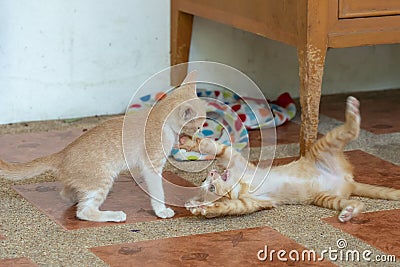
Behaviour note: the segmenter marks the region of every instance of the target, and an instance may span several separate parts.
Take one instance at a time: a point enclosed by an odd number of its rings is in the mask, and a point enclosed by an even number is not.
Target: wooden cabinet
[[[339,9],[338,16],[340,19],[347,18],[356,18],[371,17],[393,15],[400,15],[400,0],[339,0]]]
[[[171,0],[171,65],[188,61],[192,28],[193,16],[199,16],[222,23],[272,39],[283,42],[296,47],[298,52],[300,87],[300,98],[302,122],[300,137],[301,154],[305,153],[317,137],[318,118],[322,79],[327,48],[334,48],[381,44],[400,43],[400,0],[250,0]]]

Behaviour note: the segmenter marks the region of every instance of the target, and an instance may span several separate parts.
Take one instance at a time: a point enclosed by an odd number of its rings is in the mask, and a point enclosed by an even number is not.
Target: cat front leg
[[[199,149],[200,143],[202,139],[193,137],[186,135],[185,136],[184,134],[179,137],[179,147],[180,149],[184,149],[188,151],[192,151],[199,152]]]
[[[194,199],[185,203],[185,208],[191,212],[194,215],[199,216],[197,215],[202,215],[202,212],[207,205],[210,205],[210,203],[202,202],[204,201],[194,200]]]
[[[199,152],[205,154],[214,155],[219,156],[219,154],[223,154],[228,147],[215,141],[210,138],[201,138],[191,137],[186,135],[182,135],[179,139],[179,148],[189,150],[187,151],[192,151]]]
[[[164,190],[162,183],[162,176],[157,173],[156,171],[151,168],[143,168],[142,174],[146,182],[148,188],[148,192],[151,198],[151,204],[154,211],[156,215],[160,218],[170,218],[175,215],[174,211],[170,208],[166,207],[165,202]]]
[[[271,209],[275,207],[271,201],[263,200],[259,200],[249,197],[244,197],[237,199],[227,199],[222,201],[218,201],[210,204],[197,207],[196,213],[206,217],[207,218],[211,218],[230,215],[240,215],[252,213],[261,210],[267,209]]]

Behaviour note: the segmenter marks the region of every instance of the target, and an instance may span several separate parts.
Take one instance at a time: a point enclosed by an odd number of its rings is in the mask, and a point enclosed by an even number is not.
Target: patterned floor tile
[[[360,239],[369,244],[380,249],[381,250],[390,255],[394,255],[399,258],[400,256],[400,210],[385,210],[387,211],[370,212],[361,214],[357,217],[346,223],[339,223],[336,217],[325,218],[322,220],[329,224]]]
[[[361,128],[376,134],[380,134],[400,132],[400,119],[393,114],[400,114],[400,90],[386,90],[388,91],[358,93],[353,93],[353,95],[359,99],[361,103],[360,109],[362,118],[361,124]],[[345,102],[347,95],[334,95],[330,96],[326,96],[322,97],[320,109],[321,113],[338,120],[344,121],[344,116]]]
[[[33,267],[38,266],[29,259],[27,258],[15,258],[11,259],[0,259],[0,266],[5,267]]]
[[[60,196],[61,186],[61,182],[54,182],[50,183],[46,183],[22,185],[12,187],[25,198],[54,221],[66,229],[70,230],[91,227],[97,227],[114,224],[116,223],[102,223],[83,221],[76,218],[76,206],[63,200]],[[121,175],[115,183],[113,188],[105,202],[100,209],[105,210],[123,210],[127,215],[127,219],[126,223],[142,222],[156,220],[157,218],[152,210],[149,197],[131,177],[127,175]],[[189,187],[194,185],[176,175],[171,172],[164,172],[163,176],[167,180],[175,184]],[[181,196],[174,193],[166,191],[165,193],[167,201],[172,199],[184,202],[191,196]],[[185,208],[179,207],[172,207],[176,213],[175,217],[190,216],[190,214]]]
[[[90,250],[112,267],[122,266],[226,266],[227,262],[231,266],[254,266],[258,265],[279,266],[285,265],[296,266],[335,266],[327,261],[309,261],[306,257],[306,261],[301,261],[301,253],[307,249],[269,227],[262,228],[256,228],[213,233],[181,237],[131,243],[119,244],[108,246],[92,248]],[[299,261],[294,261],[289,258],[289,254],[292,249],[300,253]],[[276,252],[280,250],[284,250],[288,253],[281,257],[289,259],[287,262],[279,261]],[[266,256],[265,261],[260,261],[258,257],[262,258]],[[271,250],[275,250],[271,257]],[[295,257],[295,252],[290,256]],[[263,251],[267,251],[266,255]]]
[[[74,140],[84,132],[78,128],[65,131],[56,131],[42,132],[18,134],[12,135],[13,134],[0,135],[0,157],[1,159],[13,162],[26,162],[42,156],[48,155],[59,151]]]

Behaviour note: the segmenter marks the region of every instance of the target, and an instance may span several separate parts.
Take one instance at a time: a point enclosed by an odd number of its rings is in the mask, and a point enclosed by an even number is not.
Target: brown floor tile
[[[400,256],[400,210],[385,210],[387,211],[370,212],[361,214],[357,217],[346,223],[339,223],[336,217],[325,218],[322,220],[329,224],[360,239],[369,244],[380,249],[381,250],[390,255],[394,255],[399,258]],[[348,248],[351,249],[350,245]]]
[[[380,134],[400,132],[400,120],[397,114],[400,114],[400,90],[388,90],[387,91],[373,92],[355,93],[351,94],[360,99],[361,105],[360,109],[362,118],[361,123],[361,128],[376,134]],[[347,95],[341,95],[323,96],[321,102],[321,113],[335,119],[344,121],[344,116],[345,102]]]
[[[385,186],[400,189],[400,166],[391,163],[376,157],[363,151],[358,150],[344,152],[354,167],[354,179],[359,182],[375,185]],[[297,159],[297,157],[289,157],[287,158],[274,159],[273,164],[274,166],[287,164]],[[264,165],[269,163],[269,161],[262,161],[260,167]]]
[[[400,189],[400,166],[391,163],[383,160],[367,153],[359,150],[355,150],[353,151],[349,151],[345,153],[348,157],[350,161],[354,166],[354,179],[359,182],[375,185],[379,185],[384,186]]]
[[[278,145],[299,143],[300,125],[293,122],[288,122],[276,128],[276,138],[277,138],[276,142]],[[249,139],[250,147],[260,147],[262,143],[261,140],[261,134],[260,130],[249,130]],[[268,139],[269,136],[274,136],[270,129],[262,129],[263,136],[264,140],[264,146],[270,143]],[[322,137],[322,135],[318,133],[318,138]]]
[[[395,254],[398,258],[400,255],[400,233],[398,230],[400,227],[400,210],[393,210],[389,211],[383,211],[361,214],[347,223],[340,223],[336,216],[322,219],[333,226],[353,235],[374,246],[390,254]],[[396,188],[400,190],[400,167],[391,163],[359,150],[345,152],[354,166],[354,179],[359,182]]]
[[[70,129],[72,130],[62,131],[38,132],[34,133],[12,134],[0,135],[0,159],[1,159],[13,162],[26,162],[42,156],[48,155],[59,151],[74,140],[83,133],[81,129]]]
[[[24,267],[33,267],[38,266],[29,259],[27,258],[15,258],[13,259],[0,259],[0,266],[3,267],[15,267],[19,266]]]
[[[285,144],[298,143],[299,141],[300,126],[297,124],[292,122],[288,122],[276,128],[277,144]],[[260,130],[256,130],[251,130],[247,133],[249,133],[249,139],[250,147],[260,147],[262,144],[261,135],[261,130],[263,134],[264,142],[264,146],[269,144],[268,137],[274,134],[269,132],[273,129],[264,129]]]
[[[69,230],[92,227],[97,227],[114,224],[116,223],[102,223],[83,221],[76,218],[76,206],[63,200],[60,196],[61,186],[61,182],[54,182],[50,183],[45,183],[22,185],[12,187],[25,198],[54,221],[64,228]],[[123,210],[127,215],[127,219],[126,223],[131,223],[158,220],[153,212],[150,203],[150,199],[146,193],[142,190],[130,176],[125,175],[121,175],[115,183],[113,188],[105,202],[102,206],[101,210]],[[163,176],[169,181],[175,184],[186,186],[193,186],[192,184],[176,175],[171,172],[164,172]],[[192,216],[185,208],[179,207],[173,207],[176,214],[175,217]],[[178,198],[182,198],[182,203],[191,196],[180,196],[166,190],[165,194],[167,199]]]
[[[230,266],[253,266],[257,265],[280,266],[284,265],[297,266],[335,266],[327,261],[320,262],[308,261],[291,261],[283,262],[278,260],[276,254],[271,262],[269,257],[263,262],[258,260],[257,254],[260,250],[264,250],[267,244],[269,253],[272,249],[278,251],[282,249],[286,251],[297,250],[300,254],[305,248],[292,240],[282,235],[276,231],[268,227],[260,228],[246,229],[181,237],[121,244],[92,248],[91,251],[111,266],[209,266],[226,266],[228,262]]]

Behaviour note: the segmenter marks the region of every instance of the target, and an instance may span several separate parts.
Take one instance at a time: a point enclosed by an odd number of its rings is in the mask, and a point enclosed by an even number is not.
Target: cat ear
[[[193,82],[195,82],[197,78],[197,74],[198,74],[197,70],[194,70],[189,73],[187,75],[182,83],[183,84]]]
[[[180,113],[179,111],[180,118],[184,119],[186,121],[190,120],[196,117],[197,116],[197,112],[193,109],[191,105],[187,104],[184,104],[180,106]]]
[[[222,180],[226,182],[230,177],[230,173],[229,170],[226,169],[221,176]]]
[[[196,92],[196,81],[198,72],[195,70],[187,74],[181,85],[181,89],[182,89],[188,92],[193,95],[197,95]]]

